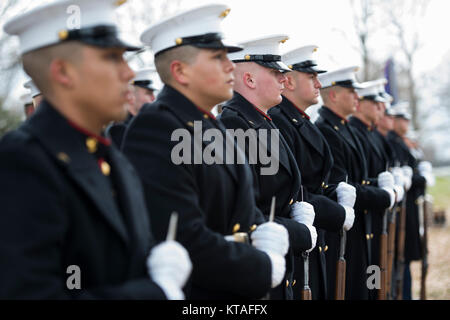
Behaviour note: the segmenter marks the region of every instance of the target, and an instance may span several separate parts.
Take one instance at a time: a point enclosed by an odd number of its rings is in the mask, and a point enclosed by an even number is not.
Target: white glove
[[[390,197],[390,204],[389,209],[392,209],[395,203],[395,194],[393,189],[387,187],[383,187],[385,188],[381,188],[385,191],[388,192],[388,193]]]
[[[315,227],[311,225],[305,225],[309,230],[311,238],[311,241],[312,245],[310,249],[306,250],[306,252],[310,252],[315,248],[317,241],[317,231]]]
[[[395,185],[394,188],[394,190],[397,196],[397,202],[401,202],[403,200],[404,194],[404,187],[401,185]]]
[[[423,176],[432,172],[432,164],[428,161],[421,161],[418,166],[419,173]]]
[[[287,230],[285,227],[277,223],[272,222],[268,222],[258,226],[256,230],[251,233],[252,245],[258,249],[265,252],[271,252],[279,255],[283,257],[285,256],[288,250],[289,246],[289,238]]]
[[[251,234],[252,244],[254,247],[268,254],[271,261],[272,269],[272,288],[273,288],[279,285],[283,279],[286,270],[285,259],[284,257],[288,251],[289,245],[289,239],[287,229],[281,225],[273,222],[269,222],[261,225]]]
[[[315,213],[314,208],[310,203],[304,202],[295,202],[291,207],[290,216],[296,221],[303,224],[312,226],[315,218]]]
[[[278,254],[275,254],[271,252],[266,252],[266,253],[269,257],[271,261],[272,271],[272,281],[271,288],[274,288],[278,286],[282,281],[284,277],[286,270],[286,261],[284,257]]]
[[[192,264],[187,251],[182,245],[175,241],[166,241],[154,247],[153,247],[147,259],[147,264],[148,272],[152,280],[159,285],[169,300],[184,300],[184,295],[182,288],[185,284],[192,270]]]
[[[407,192],[410,189],[412,182],[413,171],[411,167],[407,166],[404,166],[402,167],[404,178],[405,183],[404,186]]]
[[[424,177],[426,180],[427,186],[429,187],[433,187],[435,184],[435,178],[433,174],[431,173],[429,173],[424,176]]]
[[[430,162],[426,161],[423,161],[419,163],[418,168],[420,175],[421,175],[426,179],[427,185],[428,186],[434,186],[435,182],[435,180],[434,176],[432,172],[432,165]]]
[[[349,231],[352,227],[354,223],[355,217],[354,210],[353,208],[345,207],[344,205],[344,207],[346,214],[344,223],[343,227],[345,231]]]
[[[356,200],[356,191],[355,187],[344,182],[341,182],[336,189],[338,202],[341,205],[345,207],[353,208]]]
[[[393,167],[392,173],[394,177],[394,181],[395,185],[399,186],[404,187],[404,176],[402,168],[396,167],[394,169]]]
[[[390,172],[386,171],[381,173],[378,176],[378,185],[379,187],[384,189],[385,188],[394,189],[394,177]]]
[[[311,238],[312,246],[307,252],[311,252],[315,248],[317,240],[317,233],[316,229],[313,224],[315,217],[315,213],[314,209],[312,205],[306,202],[295,202],[291,207],[291,217],[296,221],[305,225],[309,229]]]

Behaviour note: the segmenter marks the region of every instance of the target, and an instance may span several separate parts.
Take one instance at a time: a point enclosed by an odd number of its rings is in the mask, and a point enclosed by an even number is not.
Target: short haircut
[[[157,54],[154,60],[156,69],[159,75],[162,82],[166,84],[170,84],[172,80],[172,76],[170,68],[171,63],[176,60],[189,64],[193,63],[196,60],[197,56],[201,49],[195,47],[190,45],[185,45],[183,46],[177,47]]]
[[[36,86],[44,95],[48,95],[51,91],[51,87],[49,79],[49,72],[52,61],[57,58],[67,60],[73,62],[77,62],[81,60],[81,49],[83,45],[79,42],[73,41],[50,46],[28,52],[24,54],[22,58],[24,70],[33,80]]]
[[[328,98],[330,91],[340,92],[339,91],[343,88],[339,86],[333,86],[329,87],[320,89],[320,94],[325,105],[328,104],[329,99]]]

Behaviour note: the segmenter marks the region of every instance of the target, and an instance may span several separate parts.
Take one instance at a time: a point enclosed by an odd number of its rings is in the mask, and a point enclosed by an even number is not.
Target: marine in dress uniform
[[[317,229],[318,237],[316,248],[310,254],[310,284],[313,300],[327,299],[327,285],[326,262],[325,256],[328,250],[328,246],[325,242],[325,234],[326,230],[337,232],[342,228],[346,217],[346,210],[336,202],[335,186],[329,186],[328,180],[333,163],[333,158],[329,146],[322,134],[312,122],[305,111],[309,106],[318,102],[320,83],[317,79],[317,74],[326,72],[318,68],[313,55],[317,48],[314,44],[289,51],[282,56],[282,61],[293,71],[287,74],[282,103],[272,108],[268,112],[273,121],[282,134],[293,153],[301,173],[305,196],[314,207],[316,215],[314,225]],[[299,299],[303,285],[303,264],[297,264],[294,276],[298,286],[294,293],[294,298]],[[334,200],[324,196],[326,190],[331,197],[334,192]],[[307,80],[299,79],[294,76],[307,77]],[[336,275],[329,275],[333,280]],[[349,220],[350,225],[354,222]]]
[[[32,103],[34,107],[34,110],[36,110],[38,106],[42,101],[43,100],[43,96],[39,89],[37,88],[32,79],[28,79],[24,84],[23,86],[30,91],[30,94],[32,99]]]
[[[31,94],[29,93],[25,93],[20,97],[21,103],[22,101],[24,108],[24,112],[27,120],[32,115],[35,110],[31,96]]]
[[[362,88],[356,81],[355,72],[359,69],[353,66],[340,69],[320,75],[319,79],[322,84],[321,94],[325,104],[319,111],[320,116],[315,123],[327,141],[332,153],[334,161],[329,180],[331,184],[337,184],[348,179],[349,184],[356,188],[355,219],[353,227],[347,234],[346,252],[345,257],[347,262],[346,277],[346,299],[355,300],[365,300],[369,298],[369,291],[366,283],[367,279],[367,268],[371,263],[371,244],[373,237],[370,210],[382,210],[390,205],[390,197],[388,193],[376,187],[371,186],[367,179],[367,165],[363,150],[354,130],[348,123],[347,117],[355,111],[358,100],[355,88]],[[339,233],[326,232],[326,241],[329,245],[329,253],[327,257],[327,267],[329,276],[335,274],[339,248]],[[329,279],[328,290],[330,300],[335,290],[335,279]]]
[[[212,4],[186,11],[151,26],[141,34],[141,41],[149,46],[155,54],[155,65],[162,81],[165,85],[154,103],[145,105],[130,124],[124,138],[123,151],[135,166],[143,182],[147,204],[152,208],[151,214],[153,228],[157,241],[165,237],[164,230],[171,212],[178,211],[180,222],[176,238],[188,249],[194,267],[187,297],[191,299],[228,299],[235,298],[256,299],[264,297],[271,287],[280,284],[285,271],[284,257],[288,248],[287,231],[279,224],[267,223],[255,204],[252,175],[248,165],[215,161],[207,164],[202,160],[195,160],[208,147],[216,146],[220,142],[195,138],[199,131],[212,130],[223,138],[224,143],[228,139],[223,126],[210,112],[215,105],[231,97],[233,64],[229,61],[226,54],[243,48],[223,43],[221,23],[230,11],[227,6]],[[183,136],[189,149],[183,152],[183,161],[174,159],[180,154],[176,151],[179,140],[174,135]],[[245,239],[251,231],[252,244],[232,240]],[[231,144],[235,155],[242,152],[235,145]],[[270,240],[272,235],[279,233],[278,239]],[[215,155],[224,159],[220,153]]]
[[[106,136],[110,137],[117,147],[120,148],[126,128],[133,118],[139,111],[144,104],[152,102],[155,100],[155,92],[157,89],[154,84],[154,80],[152,78],[156,72],[156,70],[152,68],[147,68],[136,71],[135,76],[131,82],[134,97],[128,106],[128,116],[124,121],[113,123],[106,128]]]
[[[411,182],[407,189],[406,198],[405,245],[404,251],[405,257],[405,266],[403,286],[403,299],[407,300],[411,299],[411,278],[409,266],[411,261],[422,260],[422,245],[419,232],[419,216],[418,207],[416,202],[417,198],[424,194],[426,183],[425,177],[421,175],[418,169],[419,162],[414,157],[404,142],[403,137],[406,133],[408,129],[411,117],[408,110],[410,105],[406,102],[400,102],[393,106],[391,113],[394,117],[394,130],[388,133],[388,140],[395,151],[397,158],[401,165],[409,169]]]
[[[0,200],[2,207],[0,218],[0,299],[183,299],[181,289],[190,273],[191,265],[186,250],[174,241],[156,246],[151,232],[140,182],[132,166],[108,140],[99,135],[104,121],[116,119],[123,114],[123,95],[110,95],[108,107],[94,117],[90,113],[85,117],[75,117],[72,112],[82,107],[56,82],[57,75],[53,69],[52,77],[48,76],[48,82],[41,88],[46,98],[40,105],[35,114],[18,129],[7,134],[0,143]],[[121,85],[125,87],[132,76],[132,72],[122,57],[123,51],[136,49],[121,41],[116,34],[116,29],[111,19],[116,1],[91,2],[86,0],[61,1],[37,8],[13,19],[5,25],[5,32],[20,37],[25,70],[33,77],[49,73],[50,66],[36,65],[35,61],[51,50],[60,63],[70,64],[64,52],[76,48],[84,65],[90,63],[86,57],[114,56],[114,64],[110,59],[100,60],[102,69],[105,73],[120,72],[123,76]],[[83,12],[83,23],[79,29],[66,30],[67,6],[77,4]],[[71,86],[71,93],[84,92],[83,86],[68,75]],[[119,85],[119,80],[105,77],[104,81],[111,85]],[[72,274],[77,278],[73,283],[69,278]],[[87,69],[94,74],[95,66]],[[70,274],[76,267],[79,273]],[[36,84],[43,85],[41,78]],[[60,106],[61,98],[65,103]]]
[[[273,155],[276,151],[272,142],[272,130],[277,129],[267,111],[278,103],[281,98],[279,88],[284,78],[282,72],[290,70],[283,63],[279,54],[279,45],[289,38],[285,35],[272,35],[240,43],[244,47],[243,51],[231,54],[230,58],[237,64],[237,68],[241,68],[243,72],[235,72],[235,90],[233,98],[224,104],[220,119],[228,129],[255,130],[259,147],[266,145],[269,153]],[[303,264],[301,253],[312,248],[315,244],[315,228],[298,222],[290,217],[293,206],[301,197],[301,177],[294,157],[288,145],[283,136],[279,134],[278,145],[278,170],[272,174],[262,174],[262,168],[267,167],[259,157],[251,153],[249,141],[246,141],[245,150],[247,159],[256,158],[251,165],[256,182],[257,196],[257,204],[265,216],[269,216],[272,197],[276,196],[276,207],[275,211],[276,221],[284,225],[289,231],[291,247],[291,251],[287,261],[286,286],[282,285],[271,292],[271,297],[278,299],[291,299],[293,287],[293,269],[296,264]],[[273,93],[270,97],[263,97],[258,101],[250,99],[252,93],[243,88],[245,80],[240,76],[249,68],[249,64],[257,64],[252,67],[261,68],[263,73],[254,72],[252,82],[263,83],[263,76],[271,78],[272,82],[264,82],[264,86],[258,87],[257,89]],[[260,130],[265,130],[268,136],[262,136]],[[301,291],[302,287],[297,286],[296,290]],[[308,201],[306,192],[305,199],[299,201]],[[313,232],[313,237],[309,234]]]
[[[372,186],[378,186],[378,178],[381,174],[389,176],[391,173],[386,171],[389,169],[389,160],[387,155],[377,142],[374,132],[377,123],[382,114],[380,105],[386,101],[379,93],[378,87],[378,82],[373,81],[360,84],[364,87],[357,91],[360,102],[355,113],[350,118],[349,123],[355,130],[356,135],[362,147],[367,163],[368,180]],[[372,234],[374,235],[372,243],[372,265],[380,265],[380,237],[383,230],[383,219],[388,219],[388,210],[391,209],[395,201],[395,194],[391,192],[392,198],[389,207],[379,210],[371,209],[372,221]],[[377,298],[377,290],[371,291],[373,300]]]

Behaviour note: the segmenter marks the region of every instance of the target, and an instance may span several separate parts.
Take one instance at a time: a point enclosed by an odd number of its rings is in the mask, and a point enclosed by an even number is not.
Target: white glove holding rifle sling
[[[390,172],[386,171],[381,173],[378,176],[378,186],[389,194],[390,198],[390,204],[389,209],[390,209],[394,206],[395,202],[394,183],[394,177]]]
[[[165,241],[152,248],[151,252],[147,259],[147,264],[148,272],[152,280],[161,287],[168,300],[184,300],[184,295],[182,288],[185,284],[192,270],[192,264],[187,251],[182,245],[175,241]]]
[[[279,285],[283,279],[286,269],[285,260],[285,256],[289,248],[289,238],[287,230],[284,226],[273,222],[267,222],[257,227],[257,229],[251,234],[252,244],[254,247],[266,253],[270,258],[272,266],[272,288],[273,288]]]
[[[311,242],[312,244],[311,248],[306,251],[311,252],[315,248],[317,241],[317,230],[313,225],[315,217],[315,213],[314,208],[310,203],[304,202],[296,202],[291,206],[291,210],[290,214],[292,218],[296,221],[305,225],[309,230],[311,238]]]

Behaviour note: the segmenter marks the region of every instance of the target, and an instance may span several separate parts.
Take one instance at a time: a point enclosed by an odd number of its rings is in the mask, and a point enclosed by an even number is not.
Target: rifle
[[[312,296],[311,291],[309,285],[309,252],[305,251],[306,252],[302,252],[303,261],[304,265],[304,286],[301,293],[302,300],[312,300]],[[303,186],[301,186],[301,199],[302,203],[304,201],[303,194]]]
[[[340,249],[339,256],[336,267],[336,281],[335,296],[335,300],[345,300],[346,268],[346,261],[344,255],[345,255],[346,239],[346,232],[342,227],[340,237]]]
[[[423,199],[423,205],[422,209],[423,215],[423,223],[422,221],[423,231],[421,227],[422,243],[422,262],[421,275],[421,279],[420,300],[426,300],[426,279],[428,271],[428,219],[429,215],[432,211],[432,198],[430,195],[426,195]]]
[[[403,281],[404,267],[405,262],[404,258],[405,235],[406,213],[406,202],[407,196],[405,191],[405,195],[403,199],[399,219],[399,230],[397,248],[397,255],[396,278],[396,300],[402,300]]]
[[[392,299],[392,278],[394,262],[395,247],[396,225],[396,212],[398,208],[396,204],[392,210],[391,210],[389,219],[388,234],[388,238],[387,261],[387,280],[386,291],[387,299]]]
[[[301,295],[302,300],[312,300],[312,296],[311,291],[309,285],[309,253],[305,251],[306,252],[302,252],[303,261],[304,265],[304,286],[302,290]]]
[[[381,285],[380,289],[378,293],[378,300],[386,300],[387,296],[387,266],[388,260],[387,262],[388,245],[387,222],[388,217],[389,209],[386,209],[383,215],[382,233],[380,237],[380,261],[381,281]]]

